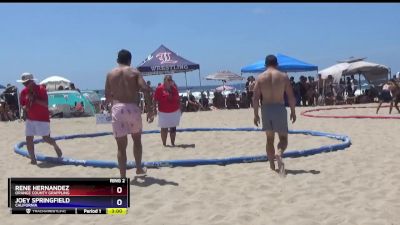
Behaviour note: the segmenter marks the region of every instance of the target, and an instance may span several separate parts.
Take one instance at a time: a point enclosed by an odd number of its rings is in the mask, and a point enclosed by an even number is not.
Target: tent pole
[[[243,72],[241,72],[241,75],[242,79],[240,83],[241,85],[240,86],[242,91],[243,89]]]
[[[23,109],[22,111],[19,97],[19,91],[17,87],[16,88],[15,86],[16,90],[18,105],[18,113],[19,119],[22,119],[23,113]]]
[[[322,93],[323,99],[323,104],[325,107],[325,79],[323,79],[323,89]]]
[[[188,90],[187,81],[186,70],[185,73],[185,78],[186,86],[186,90]]]
[[[360,83],[361,78],[360,80],[361,74],[359,72],[359,80],[358,85],[359,83],[360,96],[362,92],[361,91],[361,81]]]
[[[202,90],[201,78],[200,71],[200,67],[199,70],[199,75],[200,87]]]

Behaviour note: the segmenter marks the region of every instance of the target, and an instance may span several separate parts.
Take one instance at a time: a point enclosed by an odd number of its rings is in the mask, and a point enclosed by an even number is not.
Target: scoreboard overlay
[[[126,214],[127,210],[130,206],[130,182],[129,178],[8,178],[8,206],[13,214]]]

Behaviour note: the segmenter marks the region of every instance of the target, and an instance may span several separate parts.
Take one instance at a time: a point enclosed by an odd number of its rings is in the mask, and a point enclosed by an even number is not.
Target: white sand
[[[307,129],[349,135],[352,140],[352,146],[346,150],[304,157],[285,159],[288,176],[283,179],[268,169],[268,162],[247,163],[224,166],[205,166],[149,169],[146,180],[135,180],[131,186],[131,206],[127,216],[93,215],[11,215],[7,208],[7,177],[119,177],[119,169],[106,169],[77,166],[59,166],[39,163],[38,167],[29,164],[29,159],[13,153],[13,145],[24,139],[24,123],[14,122],[0,122],[1,137],[0,143],[2,147],[0,169],[2,180],[0,184],[1,196],[1,225],[35,223],[42,225],[75,224],[208,224],[294,224],[298,225],[327,224],[369,224],[384,225],[400,224],[400,120],[352,119],[327,119],[311,118],[300,116],[300,111],[308,108],[297,108],[298,121],[289,129]],[[260,155],[265,153],[265,135],[261,132],[194,132],[192,133],[178,133],[176,144],[195,145],[195,148],[162,148],[159,134],[143,135],[144,161],[177,159],[215,158],[249,155]],[[181,127],[252,127],[253,116],[252,109],[242,109],[192,113],[184,113],[181,122]],[[66,157],[86,159],[116,160],[116,143],[112,136],[94,138],[66,140],[58,142]],[[79,118],[77,119],[55,119],[50,123],[53,136],[111,131],[111,125],[95,125],[95,118]],[[340,142],[328,138],[298,135],[290,135],[288,151],[311,148]],[[337,115],[374,114],[375,109],[348,109],[335,111]],[[37,152],[56,156],[50,145],[39,144],[35,146]],[[144,123],[144,130],[157,129],[156,121],[152,124]],[[129,140],[128,153],[128,160],[133,160],[131,139]],[[379,115],[388,115],[388,108],[382,108]],[[128,176],[133,179],[135,170],[128,170]],[[326,111],[325,114],[334,114],[334,111]],[[395,110],[391,115],[399,115]]]

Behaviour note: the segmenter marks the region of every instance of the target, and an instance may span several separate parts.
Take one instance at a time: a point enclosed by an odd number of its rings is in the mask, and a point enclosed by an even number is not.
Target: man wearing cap
[[[23,109],[26,114],[25,131],[26,137],[27,147],[31,160],[31,164],[37,164],[36,158],[34,152],[34,145],[33,140],[34,136],[42,136],[44,141],[53,146],[59,158],[62,156],[62,151],[56,143],[54,139],[50,137],[50,123],[48,105],[48,97],[47,92],[45,87],[41,85],[37,85],[33,76],[31,73],[23,73],[20,80],[16,81],[22,83],[25,87],[20,94],[20,103]]]

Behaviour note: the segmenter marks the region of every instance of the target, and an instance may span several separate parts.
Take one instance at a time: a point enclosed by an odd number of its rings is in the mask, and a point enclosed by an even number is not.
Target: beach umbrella
[[[215,80],[228,81],[239,80],[243,80],[243,77],[230,71],[226,70],[227,71],[220,71],[209,75],[204,78],[207,80]]]
[[[63,77],[59,76],[51,76],[41,81],[40,84],[43,84],[51,88],[52,87],[54,86],[54,90],[58,90],[56,89],[61,85],[65,87],[70,85],[71,81]]]
[[[236,88],[231,86],[225,85],[223,85],[218,87],[214,90],[218,91],[222,91],[233,90]]]

